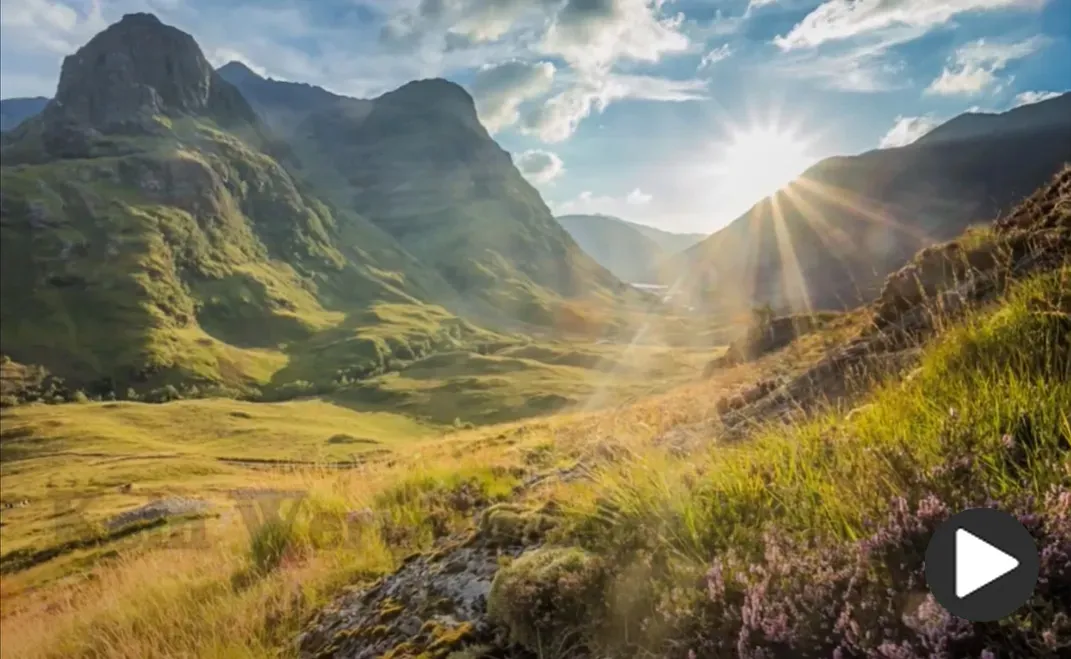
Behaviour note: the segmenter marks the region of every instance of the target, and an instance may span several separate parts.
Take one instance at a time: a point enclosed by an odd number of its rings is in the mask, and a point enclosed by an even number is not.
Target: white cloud
[[[684,15],[664,17],[660,13],[665,0],[567,0],[554,17],[540,44],[542,51],[561,57],[574,67],[585,72],[606,71],[619,59],[653,62],[659,61],[666,53],[679,53],[688,50],[689,40],[680,29]]]
[[[470,87],[482,121],[492,133],[518,122],[520,105],[527,100],[541,96],[550,90],[556,70],[551,62],[525,62],[515,60],[484,68],[479,71]]]
[[[716,64],[728,58],[732,55],[733,51],[729,44],[723,44],[723,45],[710,51],[703,56],[696,70],[701,71],[711,67]]]
[[[106,22],[102,19],[99,3],[93,3],[87,13],[80,13],[66,4],[49,0],[5,0],[0,6],[0,31],[5,49],[16,47],[23,51],[61,55],[69,54],[82,45],[97,32],[106,27]]]
[[[450,31],[470,38],[477,42],[492,41],[499,39],[509,32],[523,16],[529,13],[542,14],[555,5],[558,0],[462,0],[463,10],[455,23],[451,26]]]
[[[596,195],[589,191],[583,191],[575,198],[556,205],[553,209],[556,215],[583,214],[597,214],[608,215],[628,219],[633,218],[652,202],[653,196],[635,188],[628,194],[620,197],[608,195]]]
[[[679,102],[706,98],[706,82],[698,80],[673,80],[649,76],[610,74],[579,81],[528,112],[522,121],[522,131],[528,134],[535,135],[545,142],[560,142],[569,138],[582,120],[589,116],[593,111],[601,113],[611,102],[626,99]]]
[[[1013,103],[1013,107],[1018,107],[1033,104],[1061,96],[1063,92],[1047,91],[1026,91],[1016,95]]]
[[[827,0],[815,9],[785,35],[775,38],[775,43],[784,50],[817,46],[826,42],[849,39],[862,35],[903,27],[919,28],[924,32],[947,23],[954,17],[963,13],[1010,9],[1037,9],[1044,5],[1047,0]]]
[[[561,175],[564,171],[563,161],[554,153],[542,150],[528,150],[516,157],[515,163],[517,167],[524,176],[534,183],[548,183]]]
[[[976,94],[998,85],[1000,81],[997,74],[1006,67],[1009,62],[1025,57],[1039,50],[1045,43],[1045,39],[1039,36],[1015,43],[992,43],[982,39],[967,44],[957,49],[939,77],[926,89],[926,93],[943,95]]]
[[[897,116],[893,126],[880,140],[879,147],[883,149],[906,146],[914,142],[938,126],[940,122],[932,116]]]
[[[887,31],[878,38],[860,44],[834,45],[830,48],[801,50],[791,52],[769,61],[767,68],[771,73],[796,80],[812,80],[825,89],[856,92],[873,92],[888,91],[904,87],[904,82],[900,78],[907,65],[903,59],[890,56],[889,49],[915,39],[922,34],[917,28],[899,28]]]
[[[560,0],[422,0],[416,3],[404,2],[383,3],[383,9],[390,11],[390,15],[380,34],[381,39],[389,44],[406,48],[418,47],[431,42],[441,42],[451,34],[474,43],[483,43],[497,41],[516,29],[529,17],[539,20],[545,20],[547,13],[555,8]]]

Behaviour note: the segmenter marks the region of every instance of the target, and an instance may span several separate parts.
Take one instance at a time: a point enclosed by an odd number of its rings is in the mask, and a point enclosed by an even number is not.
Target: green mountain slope
[[[290,137],[293,131],[310,113],[341,101],[351,101],[356,100],[343,97],[316,86],[303,83],[279,81],[262,77],[240,62],[232,61],[219,68],[217,72],[222,78],[238,88],[257,113],[276,134],[286,137]]]
[[[912,146],[828,159],[807,170],[799,179],[762,201],[724,229],[687,251],[678,263],[695,298],[712,308],[732,313],[766,303],[785,311],[850,307],[875,297],[885,276],[906,262],[916,251],[932,243],[953,238],[969,226],[1011,208],[1071,160],[1071,94],[1031,106],[1029,115],[1039,120],[1021,121],[1022,110],[985,118],[984,130],[972,120],[970,130],[955,127],[964,123],[956,119]]]
[[[612,304],[628,288],[583,252],[554,219],[539,194],[515,168],[508,153],[499,147],[479,122],[472,99],[459,85],[437,79],[413,82],[373,100],[345,99],[314,111],[295,130],[291,143],[304,175],[338,203],[352,207],[396,239],[409,252],[443,276],[474,307],[506,317],[544,325],[557,323],[559,299],[579,299],[589,306]]]
[[[423,267],[388,235],[356,213],[323,203],[269,153],[278,150],[240,93],[212,70],[192,37],[143,13],[124,17],[65,60],[56,99],[40,114],[4,136],[0,222],[3,252],[0,303],[3,353],[20,362],[42,364],[64,377],[106,388],[194,381],[241,387],[284,383],[278,377],[307,372],[320,364],[355,375],[381,370],[392,355],[410,358],[482,333],[431,302],[455,303],[457,294],[434,272]],[[407,312],[378,313],[380,306]]]

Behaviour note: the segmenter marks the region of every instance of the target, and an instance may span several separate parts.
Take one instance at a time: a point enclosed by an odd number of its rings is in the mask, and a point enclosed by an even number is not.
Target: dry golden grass
[[[756,367],[745,364],[705,380],[600,412],[569,414],[412,441],[405,450],[354,469],[251,470],[230,466],[215,468],[198,479],[196,463],[188,471],[178,468],[151,488],[152,496],[209,494],[224,514],[203,522],[207,540],[195,548],[182,545],[196,523],[149,531],[122,541],[76,552],[0,578],[0,632],[4,639],[0,657],[255,657],[293,654],[289,644],[304,619],[344,585],[371,579],[392,569],[405,553],[428,547],[433,539],[426,532],[389,545],[381,537],[382,524],[348,536],[347,543],[309,544],[298,554],[286,556],[277,569],[257,573],[250,549],[250,531],[227,494],[229,487],[309,492],[304,504],[341,514],[372,509],[389,524],[418,526],[429,512],[429,499],[397,500],[385,496],[412,487],[446,489],[475,478],[491,496],[507,496],[514,484],[509,469],[532,473],[624,450],[637,450],[671,429],[710,419],[714,401],[756,378]],[[42,518],[21,544],[46,544],[54,528],[43,511],[7,511]],[[129,506],[135,499],[115,493],[95,501],[97,516]],[[84,463],[75,470],[74,492],[102,465]],[[32,491],[46,500],[53,489],[39,483]],[[454,519],[459,529],[468,519]]]

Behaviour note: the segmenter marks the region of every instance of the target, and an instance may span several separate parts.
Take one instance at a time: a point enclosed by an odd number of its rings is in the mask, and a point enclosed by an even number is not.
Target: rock
[[[370,659],[395,652],[397,656],[424,656],[444,659],[451,651],[460,650],[463,644],[494,641],[499,630],[488,619],[487,602],[493,580],[503,562],[511,561],[527,549],[538,547],[547,531],[555,525],[557,509],[550,505],[534,510],[513,504],[498,504],[481,511],[478,530],[470,536],[449,538],[435,553],[413,555],[396,572],[381,579],[369,588],[344,595],[319,614],[296,640],[302,658]]]
[[[394,573],[382,579],[369,589],[345,595],[320,613],[297,639],[300,658],[373,659],[404,648],[408,656],[445,657],[451,651],[461,649],[462,643],[492,636],[492,628],[486,617],[486,601],[501,556],[513,557],[520,554],[522,547],[495,548],[477,543],[471,546],[460,543],[437,554],[419,555],[408,561]]]
[[[189,114],[209,115],[226,123],[238,120],[255,123],[255,115],[236,89],[217,75],[192,37],[179,29],[162,24],[152,13],[129,14],[94,37],[75,53],[64,59],[56,96],[43,112],[46,122],[61,130],[78,132],[78,126],[83,126],[84,136],[92,139],[91,129],[106,133],[119,132],[160,132],[156,117]],[[82,140],[72,132],[66,136],[72,144]]]
[[[152,521],[163,518],[197,514],[205,512],[211,506],[206,502],[198,499],[170,498],[155,501],[146,505],[120,513],[107,522],[108,530],[115,530],[134,523]]]

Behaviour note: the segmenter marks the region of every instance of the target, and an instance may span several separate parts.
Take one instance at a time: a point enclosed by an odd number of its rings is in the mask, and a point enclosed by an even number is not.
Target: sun
[[[719,145],[715,152],[715,169],[721,180],[721,188],[731,190],[734,197],[750,199],[754,202],[773,193],[796,178],[817,160],[807,153],[809,144],[788,130],[772,127],[753,127],[733,131],[726,142]]]

